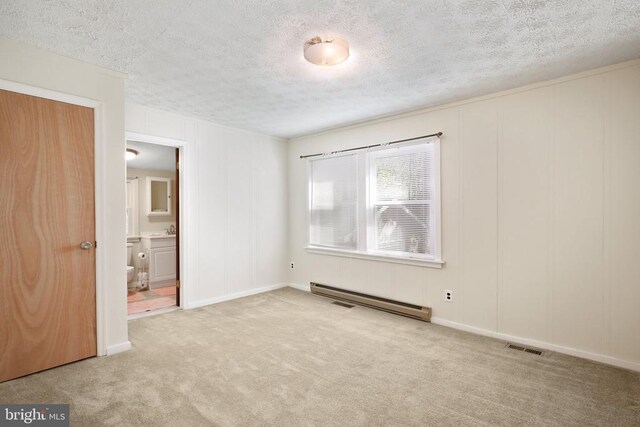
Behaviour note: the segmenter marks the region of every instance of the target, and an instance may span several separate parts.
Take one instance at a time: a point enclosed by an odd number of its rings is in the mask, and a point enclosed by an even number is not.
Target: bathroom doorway
[[[135,138],[127,138],[126,145],[127,173],[126,179],[127,191],[126,219],[127,225],[127,312],[130,319],[170,310],[180,307],[180,149],[173,146],[148,142]]]

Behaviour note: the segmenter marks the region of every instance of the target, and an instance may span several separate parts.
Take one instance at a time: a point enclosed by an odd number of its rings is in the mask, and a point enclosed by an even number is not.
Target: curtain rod
[[[328,153],[320,153],[300,156],[301,159],[320,156],[329,155],[340,153],[360,150],[389,145],[407,142],[416,140],[421,139],[433,137],[439,137],[444,134],[441,132],[430,134],[401,140],[393,141],[385,143],[371,145],[335,151]]]

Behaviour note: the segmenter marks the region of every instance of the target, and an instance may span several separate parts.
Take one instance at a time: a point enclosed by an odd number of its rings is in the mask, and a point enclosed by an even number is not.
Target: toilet
[[[132,252],[133,248],[133,244],[131,243],[127,243],[127,287],[130,287],[130,283],[131,283],[134,277],[135,269],[136,268],[130,264],[133,264]]]

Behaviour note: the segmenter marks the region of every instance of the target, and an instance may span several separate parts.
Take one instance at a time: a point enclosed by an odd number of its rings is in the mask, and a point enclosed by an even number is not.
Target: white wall
[[[124,75],[45,51],[4,38],[0,38],[0,79],[98,101],[102,104],[102,135],[104,143],[101,151],[96,152],[97,158],[102,160],[96,164],[96,175],[102,174],[103,186],[98,189],[97,196],[104,209],[96,211],[97,216],[102,218],[104,234],[98,242],[97,256],[103,258],[103,275],[105,311],[98,313],[98,323],[104,324],[104,335],[100,338],[99,351],[106,349],[110,353],[128,348],[126,304],[126,272],[125,219],[123,213],[125,208],[125,164],[123,156],[124,144]],[[123,183],[114,186],[110,183]]]
[[[182,282],[186,308],[208,304],[281,286],[287,282],[287,174],[286,143],[281,139],[226,127],[134,104],[126,104],[126,131],[187,141],[188,153],[182,168],[186,176],[188,189],[180,194],[189,198],[181,215],[186,217],[189,236],[186,250],[188,275]]]
[[[296,269],[290,271],[290,282],[304,286],[313,281],[434,308],[434,322],[532,344],[640,370],[640,169],[640,62],[636,61],[498,94],[293,140],[289,145],[290,253]],[[442,130],[442,226],[444,269],[435,269],[306,253],[307,186],[306,162],[298,156],[418,136]],[[454,290],[454,303],[443,301],[444,289]]]

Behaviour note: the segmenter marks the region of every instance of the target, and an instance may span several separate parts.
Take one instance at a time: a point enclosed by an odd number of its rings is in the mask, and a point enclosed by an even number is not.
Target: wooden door
[[[176,167],[175,182],[175,197],[173,203],[175,203],[176,233],[176,261],[175,259],[176,267],[176,306],[180,308],[180,288],[181,284],[180,279],[180,211],[180,149],[176,147],[175,152]]]
[[[81,249],[83,240],[95,244],[94,181],[94,109],[0,90],[0,382],[96,355],[95,248]]]

